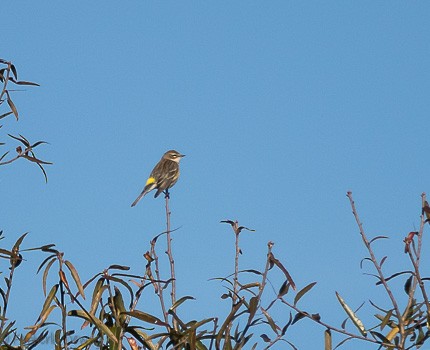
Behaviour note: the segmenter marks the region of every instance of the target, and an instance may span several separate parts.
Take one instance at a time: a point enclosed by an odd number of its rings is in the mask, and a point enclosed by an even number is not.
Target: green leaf
[[[249,314],[248,323],[254,317],[257,310],[258,309],[259,299],[257,296],[255,296],[250,299],[248,310],[249,310]]]
[[[81,310],[73,310],[68,313],[69,316],[82,318],[93,324],[99,331],[109,337],[109,339],[115,343],[119,343],[116,337],[108,327],[100,320],[96,317],[92,316]]]
[[[13,255],[15,254],[10,251],[0,248],[0,254],[8,255],[10,257],[15,256]]]
[[[413,276],[411,275],[407,280],[404,286],[404,290],[407,295],[409,295],[410,291],[410,290],[412,283]]]
[[[4,328],[2,333],[0,335],[0,344],[3,344],[4,339],[6,338],[13,333],[16,329],[12,329],[16,321],[12,321]]]
[[[113,304],[120,319],[121,326],[123,326],[125,323],[127,317],[125,316],[126,310],[124,305],[124,301],[121,293],[119,289],[115,285],[115,294],[113,298]]]
[[[294,306],[296,306],[296,305],[301,298],[310,290],[314,287],[317,282],[312,282],[306,286],[298,292],[294,299]]]
[[[279,333],[277,332],[281,329],[275,323],[272,318],[267,311],[262,308],[261,309],[269,324],[272,329],[278,336]]]
[[[8,150],[7,152],[6,152],[0,157],[0,161],[1,161],[6,157],[9,152]]]
[[[259,336],[263,339],[263,341],[267,343],[271,341],[269,337],[265,334],[263,334]]]
[[[56,257],[53,257],[51,261],[50,260],[46,267],[43,274],[42,281],[42,285],[44,294],[46,297],[46,283],[49,271],[52,265],[56,260]]]
[[[169,309],[170,310],[174,310],[183,303],[187,300],[195,300],[195,298],[191,296],[185,296],[181,298],[174,303]]]
[[[38,318],[38,320],[43,319],[51,304],[53,300],[56,296],[59,286],[59,284],[55,284],[51,289],[48,295],[45,300],[40,314]]]
[[[387,344],[391,344],[391,343],[385,336],[378,332],[374,331],[370,331],[371,334],[378,338],[383,342]]]
[[[290,284],[288,280],[286,280],[282,285],[280,289],[279,290],[278,294],[278,298],[280,298],[287,294],[289,290]]]
[[[10,68],[16,80],[17,79],[18,79],[16,67],[12,64],[10,64]]]
[[[107,285],[103,285],[105,281],[105,278],[100,278],[97,282],[94,288],[93,293],[90,311],[89,310],[90,315],[94,316],[100,301],[104,292],[108,287]],[[89,323],[88,321],[85,321],[83,325],[82,324],[81,329],[85,328]]]
[[[16,107],[11,99],[10,98],[8,93],[7,96],[8,94],[7,101],[7,102],[17,121],[19,118],[18,112],[16,108]]]
[[[138,310],[135,310],[127,312],[123,313],[125,314],[138,319],[145,322],[157,325],[168,327],[169,325],[158,318],[154,316]]]
[[[27,328],[31,328],[31,329],[26,335],[24,338],[24,342],[25,342],[29,341],[40,328],[41,327],[44,325],[46,320],[49,315],[57,306],[55,305],[51,305],[48,309],[43,315],[43,318],[40,319],[38,324],[36,324]]]
[[[130,286],[123,280],[119,278],[107,275],[104,277],[108,280],[120,283],[122,285],[129,291],[130,295],[130,309],[133,302],[134,298],[133,292]]]
[[[286,278],[289,282],[294,291],[295,289],[296,291],[296,286],[291,276],[287,270],[279,260],[274,257],[273,253],[270,253],[268,257],[270,264],[273,265],[273,264],[277,266],[284,274]]]
[[[356,316],[354,312],[345,302],[338,292],[336,292],[336,295],[341,305],[353,323],[363,336],[367,336],[367,332],[361,320]]]
[[[130,267],[121,265],[111,265],[107,268],[110,269],[116,269],[126,271],[130,269]]]
[[[79,293],[83,298],[85,301],[85,296],[84,291],[79,275],[77,271],[73,265],[70,261],[66,260],[65,263],[65,264],[69,270],[76,285],[78,289]]]
[[[393,312],[393,310],[390,310],[385,316],[382,320],[381,323],[380,328],[381,332],[385,326],[389,323]]]
[[[12,111],[10,112],[5,113],[1,115],[0,114],[0,119],[2,119],[13,113]]]
[[[296,323],[300,320],[306,317],[306,314],[302,312],[298,312],[295,316],[291,324],[292,325]]]
[[[37,86],[41,86],[38,84],[33,82],[25,81],[14,81],[15,84],[20,85],[26,85]]]
[[[29,233],[27,232],[23,234],[16,242],[12,250],[12,253],[15,249],[19,250],[19,248],[23,240],[26,236]]]

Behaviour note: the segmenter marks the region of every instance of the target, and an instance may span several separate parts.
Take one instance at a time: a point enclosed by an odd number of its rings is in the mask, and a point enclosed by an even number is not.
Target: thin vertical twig
[[[63,270],[63,254],[58,252],[57,257],[59,265],[59,277],[60,299],[60,306],[59,304],[61,311],[62,321],[61,325],[63,334],[63,349],[67,350],[68,348],[67,333],[67,308],[65,300],[65,292],[66,294],[64,287],[66,286],[67,288],[66,281],[67,281]],[[72,295],[71,293],[68,294]]]
[[[232,298],[233,304],[235,304],[238,297],[238,292],[239,284],[238,280],[239,266],[239,256],[240,252],[239,241],[239,237],[240,231],[239,233],[237,229],[234,229],[235,233],[235,270],[234,274],[233,293],[234,291]]]
[[[168,190],[166,190],[165,197],[166,202],[165,206],[166,212],[166,227],[167,245],[167,249],[166,253],[168,256],[170,265],[171,281],[171,297],[172,305],[174,305],[176,301],[176,284],[175,269],[173,256],[172,249],[172,240],[171,236],[170,217],[171,214],[169,206],[169,200],[170,198]],[[177,331],[178,325],[177,320],[173,319],[173,328]]]
[[[398,326],[403,339],[405,326],[404,321],[396,300],[383,274],[381,266],[378,262],[371,247],[370,243],[365,233],[361,222],[358,215],[352,195],[352,191],[348,191],[347,196],[349,199],[353,214],[357,223],[361,237],[370,255],[370,258],[377,271],[380,280],[384,287],[396,313],[396,317],[398,320]]]
[[[419,270],[420,264],[421,253],[422,243],[422,238],[424,229],[425,221],[425,215],[426,214],[422,213],[420,219],[420,228],[418,232],[418,245],[416,251],[414,249],[415,259],[411,249],[408,250],[409,257],[414,268],[415,275],[414,276],[414,288],[418,284],[419,287],[422,293],[423,298],[427,309],[427,314],[430,315],[430,304],[426,290]],[[426,201],[426,197],[425,193],[422,193],[422,207],[424,207]]]
[[[159,260],[155,250],[155,242],[154,238],[151,242],[151,256],[153,257],[155,264],[155,275],[157,280],[155,283],[156,294],[157,294],[160,300],[161,307],[165,322],[168,323],[168,316],[165,305],[163,293],[163,288],[161,285],[161,281],[159,267]]]

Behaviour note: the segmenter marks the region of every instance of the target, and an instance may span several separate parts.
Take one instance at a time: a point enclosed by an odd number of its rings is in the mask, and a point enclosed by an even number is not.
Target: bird
[[[157,188],[157,190],[153,198],[157,198],[162,192],[166,191],[166,196],[168,196],[168,189],[175,185],[179,177],[180,172],[179,169],[179,163],[181,159],[184,155],[175,150],[170,150],[165,152],[160,161],[155,166],[146,182],[145,186],[141,193],[131,205],[133,207],[149,192]]]

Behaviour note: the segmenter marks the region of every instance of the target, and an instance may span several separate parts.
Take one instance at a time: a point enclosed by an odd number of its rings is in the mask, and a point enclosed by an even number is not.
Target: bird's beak
[[[180,156],[181,158],[186,156],[182,154]]]

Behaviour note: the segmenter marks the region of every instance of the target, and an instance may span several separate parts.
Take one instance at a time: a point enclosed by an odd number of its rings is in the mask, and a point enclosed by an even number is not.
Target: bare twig
[[[168,323],[168,312],[167,314],[164,298],[163,291],[163,287],[161,284],[159,265],[159,259],[157,254],[156,253],[155,247],[156,239],[151,240],[151,255],[154,260],[155,264],[155,273],[157,281],[155,283],[155,291],[160,301],[160,303],[165,323]]]
[[[166,190],[166,196],[165,194],[166,204],[165,206],[166,210],[166,225],[167,245],[167,249],[166,254],[168,255],[170,266],[172,283],[171,294],[172,306],[176,301],[176,288],[175,269],[173,256],[172,251],[172,246],[171,241],[172,243],[170,224],[170,217],[171,213],[169,207],[169,200],[170,198],[168,190]]]
[[[405,334],[404,333],[405,327],[403,318],[401,314],[396,300],[383,274],[381,266],[377,260],[374,254],[373,250],[369,241],[365,233],[361,222],[358,215],[352,195],[352,192],[348,191],[347,196],[349,199],[353,214],[355,218],[363,241],[370,255],[370,258],[377,271],[380,280],[383,285],[392,304],[396,314],[398,320],[398,324],[401,335]]]
[[[334,327],[322,321],[318,318],[313,317],[312,315],[306,312],[301,310],[296,306],[292,304],[287,301],[282,297],[280,299],[282,303],[286,304],[289,307],[293,309],[305,317],[310,319],[320,325],[337,333],[345,335],[350,337],[354,339],[360,340],[385,346],[390,346],[392,349],[392,344],[387,344],[377,340],[360,335],[348,332],[348,331]]]

